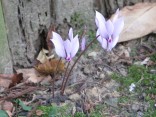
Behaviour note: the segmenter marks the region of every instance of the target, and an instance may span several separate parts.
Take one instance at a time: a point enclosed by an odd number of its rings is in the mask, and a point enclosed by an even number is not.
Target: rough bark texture
[[[12,60],[10,54],[10,52],[8,44],[7,36],[6,32],[5,23],[4,21],[2,9],[1,2],[0,3],[0,74],[3,73],[7,74],[12,73]]]
[[[30,67],[32,64],[35,57],[38,53],[42,45],[45,41],[46,30],[48,29],[51,23],[52,19],[52,10],[51,6],[52,0],[2,0],[3,7],[4,11],[8,34],[9,48],[10,46],[11,54],[13,59],[13,63],[15,66],[22,67]]]

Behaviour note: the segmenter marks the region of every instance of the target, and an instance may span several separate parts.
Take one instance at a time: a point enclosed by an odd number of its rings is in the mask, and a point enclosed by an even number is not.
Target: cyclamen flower
[[[70,28],[68,36],[69,36],[69,39],[67,39],[64,41],[61,37],[60,35],[55,32],[52,32],[53,37],[51,38],[53,39],[50,39],[53,43],[55,47],[55,50],[58,56],[59,56],[66,59],[67,61],[71,61],[71,59],[75,56],[78,51],[79,47],[79,43],[78,36],[77,34],[73,39],[73,30],[74,29]]]
[[[123,28],[124,24],[124,22],[123,17],[120,17],[119,19],[119,10],[117,10],[113,19],[112,18],[112,22],[110,19],[106,21],[102,14],[97,11],[96,12],[95,22],[98,28],[97,31],[96,36],[100,35],[97,39],[101,44],[103,48],[108,50],[108,51],[112,50],[112,49],[117,43],[119,38],[119,34],[120,34]]]

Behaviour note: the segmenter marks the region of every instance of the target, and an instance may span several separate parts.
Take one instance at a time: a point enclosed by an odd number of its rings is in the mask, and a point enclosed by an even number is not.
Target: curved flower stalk
[[[53,43],[55,47],[55,50],[58,56],[59,56],[66,59],[67,61],[71,61],[74,56],[75,56],[78,51],[79,47],[79,43],[78,36],[77,34],[74,38],[73,35],[73,30],[74,29],[70,28],[68,36],[69,36],[69,39],[67,39],[64,41],[61,37],[60,35],[55,32],[52,32],[53,37],[51,38],[53,39],[50,39]]]
[[[100,35],[97,39],[100,43],[104,49],[107,49],[107,51],[111,51],[114,46],[115,48],[115,46],[117,43],[119,38],[119,34],[120,34],[124,26],[124,21],[123,17],[120,17],[119,19],[119,9],[118,9],[115,14],[112,20],[110,20],[110,19],[106,21],[102,14],[97,11],[96,10],[95,22],[98,28],[96,33],[96,37],[98,35]]]

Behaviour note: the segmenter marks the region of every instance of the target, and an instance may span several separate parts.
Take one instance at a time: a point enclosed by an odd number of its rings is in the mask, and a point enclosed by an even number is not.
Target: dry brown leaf
[[[7,88],[10,88],[21,82],[23,79],[22,73],[18,73],[20,74],[15,74],[9,75],[5,74],[7,75],[3,74],[0,74],[0,86]]]
[[[13,110],[13,106],[12,102],[6,101],[4,103],[3,101],[2,109],[6,111],[7,111],[7,110],[11,112]]]
[[[36,115],[39,116],[43,115],[45,113],[41,110],[36,110]]]
[[[52,31],[56,32],[55,31],[55,26],[53,25],[52,24],[49,28],[46,40],[49,52],[54,48],[54,46],[50,39],[52,38]]]
[[[124,17],[124,21],[125,23],[124,28],[120,36],[119,42],[127,41],[130,40],[138,38],[146,35],[153,32],[154,33],[156,33],[156,22],[155,24],[156,16],[156,3],[139,3],[133,6],[128,6],[124,7],[121,11],[121,15]]]
[[[56,73],[56,72],[60,73],[64,72],[64,63],[63,62],[56,59],[50,59],[52,60],[47,60],[44,64],[40,64],[35,67],[35,69],[39,72],[43,74],[48,75]],[[58,61],[59,62],[59,66],[58,63]],[[58,69],[57,66],[57,64],[58,65]],[[57,71],[56,70],[57,67]]]
[[[5,110],[9,116],[10,117],[12,117],[13,113],[12,115],[13,107],[13,106],[12,102],[6,101],[4,101],[2,105],[2,110]]]
[[[12,81],[11,82],[11,77],[10,79],[6,79],[2,77],[0,77],[0,86],[5,87],[3,88],[8,88]]]
[[[43,82],[48,82],[52,79],[51,78],[50,76],[46,76],[41,74],[33,68],[28,68],[30,69],[19,69],[18,68],[17,73],[23,73],[23,77],[25,81],[26,80],[29,82],[37,83],[42,81]]]
[[[49,56],[45,55],[49,53],[49,51],[43,48],[39,53],[39,56],[38,54],[37,60],[41,62],[42,63],[44,63],[48,60],[55,57],[54,56],[54,55]]]
[[[21,83],[21,82],[23,79],[23,74],[21,73],[17,74],[14,74],[13,78],[12,76],[12,81],[9,86],[9,88],[10,88],[16,85],[17,84]]]

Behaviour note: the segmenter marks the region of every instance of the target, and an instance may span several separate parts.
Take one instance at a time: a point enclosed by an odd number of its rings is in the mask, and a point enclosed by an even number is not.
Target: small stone
[[[99,77],[100,79],[104,79],[105,78],[105,74],[103,73],[101,73]]]
[[[140,109],[139,104],[133,104],[132,106],[132,110],[136,112]]]
[[[144,113],[143,115],[143,112],[139,111],[138,113],[137,111],[137,117],[143,117]]]
[[[156,70],[155,69],[151,69],[150,72],[150,73],[155,74],[156,74]]]
[[[90,71],[89,67],[85,67],[84,70],[84,74],[89,74],[90,72]]]
[[[110,99],[106,99],[105,102],[107,104],[113,107],[118,107],[117,103],[118,105],[118,98],[108,98]]]
[[[97,56],[97,52],[92,52],[88,54],[88,57],[91,58],[95,58]]]
[[[81,99],[81,96],[77,93],[70,95],[69,98],[71,101],[76,101]]]

